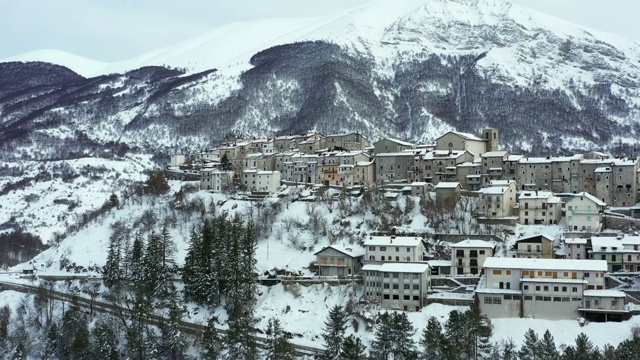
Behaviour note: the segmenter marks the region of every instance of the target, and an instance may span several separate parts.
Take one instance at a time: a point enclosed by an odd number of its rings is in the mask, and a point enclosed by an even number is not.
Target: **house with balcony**
[[[507,162],[510,155],[509,151],[490,151],[482,154],[481,159],[481,166],[482,182],[483,186],[487,186],[491,180],[499,180],[504,178],[504,164]]]
[[[336,245],[330,245],[315,253],[317,260],[319,276],[346,276],[358,274],[363,266],[363,260],[365,253],[364,249],[355,247],[347,247]]]
[[[451,274],[461,275],[472,274],[480,274],[482,268],[486,259],[493,256],[495,247],[493,243],[481,240],[477,240],[467,239],[451,245],[451,269]]]
[[[582,192],[577,194],[572,194],[566,202],[565,207],[566,222],[565,229],[568,231],[598,232],[602,229],[603,223],[603,214],[607,204],[594,196],[586,192]]]
[[[539,235],[521,238],[515,241],[515,245],[516,257],[521,258],[540,258],[549,259],[554,258],[554,239],[547,235],[543,234],[539,234]]]
[[[536,259],[520,258],[504,258],[492,257],[486,259],[484,265],[485,274],[481,279],[475,291],[482,312],[491,318],[506,318],[529,317],[552,320],[584,317],[593,321],[621,320],[630,316],[625,306],[625,294],[621,291],[605,289],[605,273],[607,269],[606,261],[599,260]]]
[[[513,211],[517,202],[516,186],[515,181],[499,180],[492,180],[488,186],[477,191],[479,199],[479,212],[487,218],[495,219],[496,218],[503,218],[513,216]]]
[[[556,224],[560,221],[562,214],[562,204],[560,198],[547,191],[539,191],[523,191],[518,198],[519,216],[520,224],[527,225],[551,225]]]

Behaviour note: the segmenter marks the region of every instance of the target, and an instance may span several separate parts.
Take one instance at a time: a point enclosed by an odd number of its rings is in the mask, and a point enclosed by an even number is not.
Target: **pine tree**
[[[559,352],[558,352],[555,344],[554,339],[549,330],[546,330],[542,338],[539,342],[539,351],[537,359],[540,360],[554,360],[559,358],[560,356]]]
[[[207,326],[203,335],[202,341],[203,349],[202,354],[202,358],[206,360],[215,360],[219,359],[222,349],[222,342],[218,333],[216,326],[218,322],[217,318],[213,316],[207,321]]]
[[[580,333],[576,338],[575,347],[575,359],[585,359],[587,360],[592,358],[596,349],[595,350],[592,343],[584,333]]]
[[[376,360],[385,360],[391,357],[397,360],[404,360],[417,359],[418,355],[413,337],[415,330],[407,317],[406,313],[383,313],[380,317],[378,325],[376,327],[375,340],[371,343],[370,358]]]
[[[322,336],[324,341],[325,350],[323,358],[328,359],[339,359],[340,353],[342,349],[344,337],[344,334],[346,330],[347,319],[346,314],[340,306],[336,304],[330,311],[327,319],[324,324],[323,332]]]
[[[608,360],[614,360],[618,359],[618,356],[616,348],[613,345],[609,344],[605,344],[602,351],[602,358]]]
[[[25,360],[27,359],[26,348],[24,344],[24,342],[20,341],[17,345],[13,354],[12,359],[15,360]]]
[[[457,359],[460,357],[467,357],[468,355],[465,351],[459,357],[459,353],[467,348],[466,340],[467,336],[467,332],[466,320],[463,313],[456,310],[454,310],[449,313],[449,318],[445,324],[444,328],[445,330],[446,345],[443,349],[443,357],[448,360]]]
[[[72,305],[70,309],[64,314],[62,321],[62,325],[60,329],[58,343],[58,357],[66,359],[91,359],[92,356],[89,338],[88,322],[86,317],[76,305]]]
[[[158,296],[164,299],[171,295],[175,287],[172,281],[172,277],[176,272],[177,266],[175,261],[173,248],[174,246],[172,239],[169,233],[168,226],[165,224],[162,229],[159,239],[158,250],[158,256],[161,263],[159,267],[160,270],[158,282]]]
[[[108,202],[107,203],[109,208],[115,208],[119,207],[120,203],[118,197],[115,193],[112,193],[109,198]]]
[[[516,346],[512,339],[507,339],[509,340],[505,341],[502,347],[501,355],[501,359],[504,360],[518,360],[518,356]]]
[[[232,164],[226,152],[222,157],[220,162],[220,166],[223,171],[228,171],[232,170]]]
[[[294,348],[290,342],[291,335],[283,331],[280,322],[277,318],[271,318],[268,322],[267,329],[265,330],[266,340],[264,351],[265,360],[291,360],[295,358]]]
[[[105,265],[102,272],[103,281],[106,286],[110,288],[117,288],[120,286],[122,278],[121,266],[120,262],[121,258],[121,254],[120,239],[116,238],[111,240],[107,257]]]
[[[358,337],[352,334],[345,338],[342,346],[342,350],[340,354],[340,359],[345,360],[364,360],[368,358],[365,354],[366,348]]]
[[[42,355],[42,359],[45,360],[54,359],[58,351],[58,340],[59,336],[57,323],[53,322],[49,328],[46,338],[44,348]]]
[[[170,290],[168,297],[168,317],[167,322],[161,325],[160,352],[162,355],[168,359],[176,360],[185,358],[186,340],[180,329],[180,324],[184,311],[182,304],[175,289]]]
[[[423,350],[422,351],[420,357],[421,360],[439,360],[444,358],[443,346],[446,345],[444,336],[442,331],[442,327],[438,319],[434,316],[430,316],[424,329],[419,343]]]
[[[467,352],[472,358],[479,359],[484,359],[490,357],[492,345],[489,339],[491,335],[492,329],[491,323],[489,318],[481,312],[477,299],[472,305],[469,310],[464,313],[464,316],[467,328],[466,335]]]
[[[98,320],[93,330],[93,336],[95,339],[95,343],[93,352],[96,359],[113,360],[121,359],[118,350],[118,336],[114,328],[115,326],[108,321],[102,320]]]
[[[149,318],[151,314],[152,303],[146,295],[144,289],[138,289],[133,300],[132,308],[130,314],[129,325],[126,333],[126,337],[128,357],[132,359],[139,360],[150,358],[151,354],[155,354],[157,351],[154,335],[149,328]]]
[[[148,238],[142,262],[143,280],[143,286],[146,293],[153,298],[159,294],[159,289],[163,279],[162,268],[162,259],[163,255],[161,241],[161,237],[154,233],[151,233]]]
[[[640,352],[640,340],[635,338],[633,339],[629,339],[622,342],[617,347],[616,351],[618,358],[615,360],[635,360]],[[612,358],[607,358],[610,359]]]
[[[539,344],[537,335],[532,329],[528,329],[528,330],[525,334],[525,339],[523,344],[521,348],[518,353],[518,358],[522,360],[539,360]]]
[[[131,253],[127,256],[127,260],[129,272],[128,281],[130,285],[136,288],[140,287],[143,281],[144,276],[143,267],[144,248],[144,244],[141,233],[137,233],[134,239],[131,249]]]
[[[225,359],[238,359],[251,360],[258,359],[259,354],[255,337],[255,329],[257,322],[253,313],[253,309],[245,307],[241,304],[235,304],[231,307],[231,311],[228,310],[229,316],[228,322],[229,327],[225,341]]]

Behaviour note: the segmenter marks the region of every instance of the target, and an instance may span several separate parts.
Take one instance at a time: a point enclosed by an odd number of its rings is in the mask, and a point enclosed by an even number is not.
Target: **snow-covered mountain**
[[[127,167],[129,183],[137,178],[129,171],[151,167],[151,156],[204,147],[231,134],[265,136],[314,130],[326,133],[357,131],[374,141],[387,136],[427,143],[451,128],[472,133],[487,127],[499,128],[502,146],[513,150],[542,155],[583,150],[600,150],[631,156],[640,128],[640,44],[619,37],[589,30],[501,0],[414,0],[398,2],[378,1],[335,16],[305,19],[276,19],[226,25],[179,44],[118,63],[102,63],[55,50],[42,50],[0,61],[0,202],[18,201],[15,205],[0,207],[0,226],[14,220],[46,228],[51,221],[35,221],[30,215],[41,211],[27,202],[19,201],[31,194],[28,184],[50,181],[54,197],[67,198],[75,189],[62,179],[70,174],[80,179],[91,179],[85,186],[100,190],[93,199],[79,200],[85,204],[104,201],[117,186],[102,180],[119,178],[117,161],[131,162],[132,154],[142,154],[146,160]],[[102,158],[88,166],[111,169],[96,176],[86,176],[86,158]],[[65,193],[55,191],[59,179]],[[61,209],[50,216],[64,216]],[[95,178],[104,182],[94,187]]]
[[[500,129],[504,145],[519,151],[568,151],[593,148],[609,150],[612,144],[633,143],[639,129],[640,79],[640,45],[618,37],[589,30],[501,0],[416,0],[400,2],[378,1],[337,16],[307,19],[277,19],[227,25],[179,44],[119,63],[105,64],[50,50],[32,53],[7,59],[13,61],[38,60],[61,64],[81,75],[35,85],[28,78],[54,79],[62,70],[53,66],[34,71],[32,64],[7,63],[0,65],[0,108],[2,140],[11,144],[11,151],[32,146],[32,134],[58,143],[67,141],[71,131],[99,144],[115,140],[133,147],[160,149],[204,146],[233,130],[258,136],[313,129],[326,132],[358,130],[373,140],[386,135],[427,142],[450,128],[472,132],[488,126]]]

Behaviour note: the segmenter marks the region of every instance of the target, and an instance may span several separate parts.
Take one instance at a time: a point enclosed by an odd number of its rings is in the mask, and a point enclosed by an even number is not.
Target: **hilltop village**
[[[244,192],[257,199],[276,193],[282,184],[336,189],[347,196],[356,196],[372,189],[382,190],[390,200],[400,195],[435,196],[435,202],[443,208],[451,208],[464,198],[473,198],[478,203],[472,215],[480,222],[510,226],[521,225],[554,225],[563,227],[565,233],[557,238],[543,233],[518,239],[508,252],[499,254],[496,243],[486,238],[460,238],[450,246],[450,260],[434,260],[426,250],[426,240],[420,237],[391,234],[368,237],[361,250],[334,245],[326,247],[316,253],[319,275],[340,277],[362,276],[365,299],[384,308],[417,311],[437,298],[460,303],[478,301],[483,312],[490,317],[532,317],[544,319],[571,319],[580,317],[595,321],[623,320],[633,314],[639,301],[625,290],[624,280],[615,275],[625,275],[640,271],[640,237],[621,234],[600,233],[608,222],[634,224],[637,210],[639,171],[637,159],[617,158],[598,152],[561,156],[529,157],[500,150],[498,129],[486,129],[480,135],[451,131],[437,138],[434,144],[417,144],[390,138],[381,139],[369,147],[367,138],[357,133],[325,135],[317,133],[228,141],[215,148],[197,154],[172,156],[168,171],[199,176],[201,190],[216,192]]]

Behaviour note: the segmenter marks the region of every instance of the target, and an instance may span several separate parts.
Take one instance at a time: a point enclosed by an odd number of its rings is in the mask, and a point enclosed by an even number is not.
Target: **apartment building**
[[[574,319],[581,316],[593,320],[604,320],[621,319],[629,315],[624,302],[625,296],[623,292],[605,289],[605,280],[604,275],[607,270],[606,261],[598,260],[537,259],[517,258],[501,258],[494,257],[484,260],[485,275],[476,287],[476,293],[482,312],[492,318],[529,317],[554,320],[561,319]]]
[[[339,134],[335,134],[327,135],[323,138],[321,142],[323,148],[332,149],[340,149],[350,151],[361,151],[365,150],[367,142],[367,138],[363,135],[356,132],[349,132],[351,133]]]
[[[503,218],[513,216],[513,211],[517,203],[517,197],[515,181],[503,180],[493,180],[489,183],[489,187],[483,188],[478,190],[479,204],[479,212],[487,218]]]
[[[365,257],[366,264],[374,263],[395,262],[419,262],[424,260],[425,245],[422,238],[390,235],[391,236],[372,236],[364,242],[366,252]]]
[[[431,267],[426,263],[386,263],[382,264],[365,264],[362,270],[364,275],[364,290],[365,298],[369,301],[380,304],[384,309],[394,309],[408,311],[419,311],[423,306],[426,295],[430,288],[431,278]]]
[[[263,171],[256,169],[243,170],[242,179],[242,183],[245,187],[247,191],[262,191],[264,192],[275,193],[281,185],[281,173],[278,171]]]
[[[531,191],[550,190],[552,181],[551,164],[551,158],[549,157],[544,158],[528,157],[523,157],[517,164],[517,170],[516,181],[519,189]]]
[[[362,186],[369,187],[374,185],[376,180],[375,171],[375,163],[374,159],[369,161],[358,161],[355,165],[353,171],[353,184],[357,186]]]
[[[483,266],[486,259],[493,256],[495,245],[487,241],[467,239],[451,245],[452,256],[451,265],[452,269],[450,273],[459,275],[472,274],[479,274]]]
[[[460,198],[461,187],[458,182],[439,182],[435,187],[436,200],[436,204],[450,208],[454,208]]]
[[[507,151],[490,151],[482,154],[481,159],[481,168],[482,182],[483,186],[488,186],[491,180],[499,180],[504,179],[504,165],[508,160],[510,153]]]
[[[415,181],[410,170],[413,169],[415,156],[422,151],[410,149],[401,152],[385,153],[376,154],[375,161],[375,169],[377,183],[382,184],[386,182],[389,182],[401,180]]]
[[[550,190],[555,193],[576,193],[582,191],[581,184],[579,180],[580,172],[580,163],[584,157],[582,154],[576,154],[572,156],[562,157],[551,157],[551,185]]]
[[[520,224],[529,225],[539,224],[542,225],[549,225],[556,224],[560,221],[562,214],[562,206],[561,199],[548,191],[525,191],[518,197],[519,217]]]
[[[199,172],[201,173],[200,190],[206,190],[216,192],[222,192],[228,189],[231,184],[232,184],[234,175],[233,171],[221,171],[217,169],[211,168],[204,168]]]
[[[465,150],[433,150],[421,153],[417,153],[414,159],[414,175],[415,181],[421,181],[434,184],[435,185],[442,181],[449,182],[458,182],[457,165],[459,164],[473,161],[475,155]]]
[[[316,174],[317,178],[316,183],[323,184],[326,186],[332,185],[339,186],[349,186],[353,185],[353,166],[347,167],[343,167],[346,165],[354,165],[359,162],[370,161],[370,157],[361,151],[328,151],[318,154]],[[341,178],[344,176],[347,177],[346,181],[351,183],[351,185],[346,185],[345,179]]]
[[[565,229],[568,231],[575,231],[598,232],[601,230],[603,223],[603,214],[607,204],[587,192],[582,192],[569,197],[565,204],[565,212],[566,222]]]
[[[564,241],[564,249],[565,255],[567,259],[588,259],[587,252],[587,248],[588,242],[586,238],[565,238]]]
[[[633,272],[640,271],[640,236],[630,236],[608,237],[604,236],[602,237],[593,237],[590,239],[591,247],[591,251],[588,251],[591,258],[597,260],[603,260],[607,262],[607,272],[616,272],[622,270]]]
[[[463,189],[473,191],[477,191],[482,187],[481,182],[481,166],[480,162],[465,162],[457,165],[456,167],[457,183],[458,181]]]

